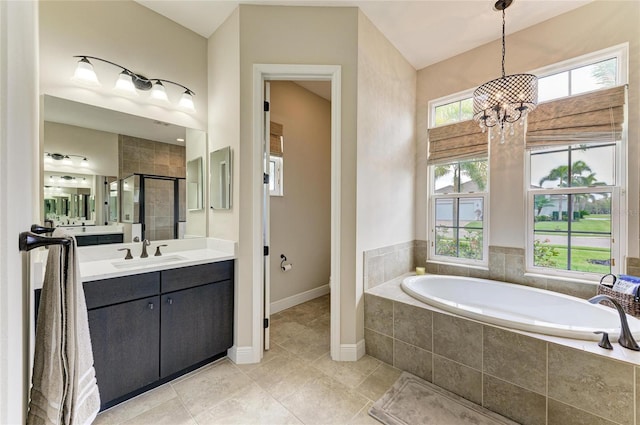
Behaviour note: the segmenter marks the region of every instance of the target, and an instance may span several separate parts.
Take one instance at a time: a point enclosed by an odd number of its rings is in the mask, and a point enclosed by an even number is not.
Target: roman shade
[[[581,144],[612,142],[620,139],[624,122],[624,106],[626,102],[627,86],[623,85],[547,102],[538,105],[537,109],[529,114],[527,125],[526,145],[528,149],[558,145]]]
[[[428,130],[428,165],[449,161],[485,157],[488,155],[488,137],[487,133],[483,133],[481,129],[475,121],[471,120],[433,128]]]
[[[272,121],[270,123],[270,155],[277,156],[283,156],[283,125]]]

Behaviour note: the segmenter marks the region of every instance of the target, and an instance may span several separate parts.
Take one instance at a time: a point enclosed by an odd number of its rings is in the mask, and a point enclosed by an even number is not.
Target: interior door
[[[265,105],[263,117],[263,126],[264,130],[263,137],[263,174],[264,178],[263,193],[263,244],[265,248],[264,257],[264,321],[264,350],[270,350],[270,336],[269,332],[270,320],[270,254],[269,250],[270,242],[270,190],[269,179],[274,177],[269,175],[270,167],[269,168],[270,160],[270,113],[269,109],[270,101],[270,83],[265,81],[264,94]]]

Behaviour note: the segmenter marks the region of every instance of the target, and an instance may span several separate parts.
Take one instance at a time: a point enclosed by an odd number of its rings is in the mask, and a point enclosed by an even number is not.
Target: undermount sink
[[[124,269],[128,268],[141,267],[149,265],[153,265],[169,263],[179,261],[185,260],[188,258],[178,255],[169,255],[165,256],[155,256],[144,258],[136,258],[128,260],[123,260],[113,261],[112,264],[115,267],[119,269]]]

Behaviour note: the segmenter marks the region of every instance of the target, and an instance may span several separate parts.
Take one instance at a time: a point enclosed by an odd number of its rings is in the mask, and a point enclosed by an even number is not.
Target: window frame
[[[456,265],[473,266],[484,268],[488,268],[489,258],[488,246],[489,210],[489,191],[490,171],[487,165],[487,181],[485,190],[481,192],[463,192],[435,193],[435,178],[434,173],[437,166],[442,164],[429,165],[428,181],[429,187],[429,228],[430,240],[428,254],[428,262],[443,263]],[[440,255],[436,255],[436,204],[438,199],[451,199],[454,201],[466,198],[482,198],[483,205],[482,232],[483,237],[482,252],[482,260],[478,260],[461,257],[456,257]],[[445,164],[451,164],[479,160],[489,161],[488,157],[467,159],[449,161]],[[459,218],[459,209],[458,211],[458,220]]]
[[[284,196],[283,179],[283,157],[275,155],[270,155],[269,160],[269,164],[274,161],[275,165],[274,168],[275,170],[274,175],[269,174],[269,182],[274,184],[274,189],[269,191],[270,196],[277,196],[281,197]],[[269,167],[269,171],[271,171],[271,167]]]
[[[535,195],[556,194],[597,193],[609,190],[611,194],[611,258],[615,260],[611,267],[611,273],[617,274],[624,271],[624,259],[628,250],[628,244],[626,236],[628,223],[627,215],[622,212],[628,211],[626,191],[628,181],[627,172],[628,165],[626,159],[628,155],[627,131],[628,125],[626,122],[622,132],[621,140],[615,142],[616,148],[614,171],[616,180],[615,185],[603,187],[598,186],[586,187],[551,188],[531,188],[531,150],[525,150],[524,177],[524,190],[526,202],[525,274],[541,275],[554,278],[575,279],[597,283],[602,275],[595,273],[557,269],[534,266],[534,201]],[[624,43],[534,70],[533,73],[537,75],[549,76],[579,68],[613,58],[617,59],[616,87],[628,83],[628,43]],[[572,95],[547,100],[552,101],[572,96]]]

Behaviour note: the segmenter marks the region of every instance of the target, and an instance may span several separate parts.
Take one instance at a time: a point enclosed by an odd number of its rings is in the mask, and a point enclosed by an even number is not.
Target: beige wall
[[[39,5],[40,17],[40,91],[54,96],[167,122],[191,128],[206,129],[207,109],[207,39],[132,1],[40,1]],[[92,62],[102,84],[100,89],[88,89],[80,87],[71,80],[78,60],[72,56],[81,54],[94,56],[115,62],[150,78],[161,78],[181,83],[195,92],[194,101],[196,110],[194,114],[182,112],[173,107],[166,108],[150,104],[145,93],[137,99],[131,99],[112,94],[112,88],[121,69],[96,61]],[[171,84],[165,84],[167,92],[175,106],[183,90]]]
[[[330,274],[331,234],[330,230],[331,184],[331,106],[330,102],[292,82],[272,81],[271,86],[271,121],[283,124],[284,140],[283,166],[284,170],[284,196],[270,196],[271,303],[329,284]],[[280,267],[282,253],[294,267],[288,272],[282,272]]]
[[[511,35],[507,37],[506,70],[508,74],[530,71],[568,59],[625,42],[629,42],[629,131],[628,210],[622,212],[628,215],[629,255],[637,257],[639,249],[638,194],[640,188],[638,167],[640,134],[639,126],[640,100],[640,3],[635,1],[596,1],[585,6]],[[498,40],[418,71],[417,96],[417,146],[416,239],[429,239],[427,232],[427,177],[426,173],[427,115],[427,101],[472,88],[498,76],[500,72],[500,41]],[[505,146],[497,153],[492,144],[490,187],[490,245],[521,248],[525,247],[526,230],[524,202],[524,158],[522,141]]]
[[[240,139],[240,54],[239,11],[237,8],[211,37],[208,42],[209,114],[208,113],[209,152],[228,146],[232,148],[232,206],[230,210],[212,210],[209,203],[204,207],[209,211],[209,236],[219,238],[237,241],[239,232],[239,189],[240,169],[239,165]],[[204,177],[209,181],[208,171]]]
[[[401,55],[363,13],[358,13],[358,57],[357,130],[358,136],[357,159],[357,211],[356,292],[358,309],[357,340],[363,338],[362,312],[363,270],[364,251],[403,243],[414,239],[414,199],[416,187],[415,138],[416,71]]]
[[[273,7],[240,5],[240,152],[235,156],[234,165],[240,168],[239,182],[234,182],[234,190],[238,190],[241,208],[234,208],[239,216],[239,240],[238,271],[236,278],[238,306],[236,328],[237,346],[251,346],[253,333],[262,329],[252,329],[253,293],[253,272],[251,262],[253,250],[259,248],[253,246],[253,235],[260,230],[252,220],[253,197],[252,190],[252,180],[261,178],[260,172],[253,169],[253,157],[261,154],[253,150],[253,65],[263,63],[326,64],[342,66],[341,143],[341,177],[342,203],[340,217],[342,226],[341,255],[341,343],[356,343],[355,325],[356,259],[356,135],[357,8]]]

